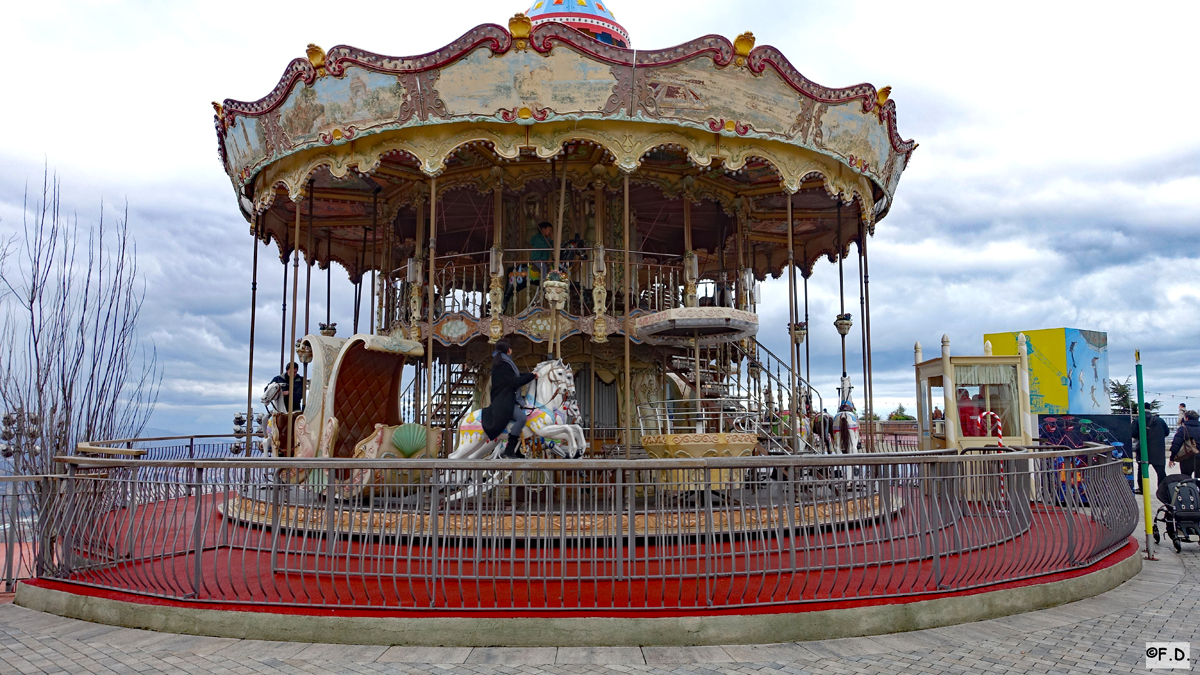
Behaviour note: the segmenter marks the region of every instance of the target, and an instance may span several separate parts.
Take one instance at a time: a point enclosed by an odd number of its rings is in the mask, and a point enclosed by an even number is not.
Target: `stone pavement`
[[[1160,561],[1146,562],[1140,575],[1102,596],[1046,610],[970,624],[884,636],[782,644],[709,647],[553,648],[433,648],[310,644],[199,637],[111,627],[39,613],[10,604],[0,605],[0,673],[363,673],[479,674],[488,675],[603,673],[607,675],[658,674],[683,675],[805,673],[1025,673],[1050,674],[1143,672],[1146,641],[1190,641],[1200,650],[1200,546],[1189,544],[1177,555],[1165,539],[1157,551]]]

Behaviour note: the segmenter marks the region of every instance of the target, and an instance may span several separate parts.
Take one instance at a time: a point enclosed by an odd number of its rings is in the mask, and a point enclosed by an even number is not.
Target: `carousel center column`
[[[433,457],[437,456],[433,448],[432,413],[433,397],[433,342],[435,311],[435,291],[436,244],[437,191],[437,176],[430,177],[430,186],[429,190],[430,208],[428,248],[428,281],[427,302],[428,330],[426,352],[426,381],[425,404],[426,447],[427,456]]]
[[[494,166],[490,173],[498,180],[494,189],[493,241],[489,256],[489,290],[488,294],[490,319],[488,325],[489,343],[494,344],[503,337],[504,333],[501,315],[503,307],[504,284],[503,275],[503,260],[504,252],[502,247],[503,237],[503,169]]]

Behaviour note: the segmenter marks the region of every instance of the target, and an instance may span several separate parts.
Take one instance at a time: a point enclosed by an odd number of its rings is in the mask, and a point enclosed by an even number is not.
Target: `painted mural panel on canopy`
[[[800,95],[771,70],[757,79],[741,68],[717,68],[711,57],[703,56],[679,64],[648,70],[644,76],[649,93],[663,118],[678,118],[706,126],[709,119],[726,120],[748,123],[756,132],[791,138],[790,130],[800,108]]]
[[[321,134],[329,134],[335,129],[347,130],[350,126],[362,130],[397,121],[406,93],[404,86],[393,76],[369,71],[355,67],[347,67],[345,75],[340,78],[328,77],[320,78],[310,87],[301,85],[292,92],[281,109],[280,122],[283,130],[294,145],[300,145],[319,142]]]
[[[820,119],[822,146],[847,159],[851,157],[869,162],[868,169],[871,173],[879,174],[883,172],[891,152],[891,146],[885,126],[874,114],[864,114],[858,101],[828,107]]]
[[[237,116],[233,125],[227,132],[224,138],[226,157],[226,169],[229,176],[238,175],[248,168],[266,159],[267,145],[266,134],[262,123],[258,118]]]
[[[588,59],[569,49],[559,48],[544,56],[530,50],[515,50],[498,57],[485,49],[479,49],[441,71],[437,84],[439,96],[451,116],[492,115],[501,109],[548,108],[558,114],[581,113],[596,113],[603,110],[617,82],[609,66]]]

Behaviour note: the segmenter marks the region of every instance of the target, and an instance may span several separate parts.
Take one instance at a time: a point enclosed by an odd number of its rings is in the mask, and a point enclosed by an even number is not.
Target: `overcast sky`
[[[1108,332],[1111,377],[1133,374],[1133,348],[1140,347],[1150,389],[1172,409],[1182,394],[1200,398],[1199,299],[1200,295],[1200,131],[1194,29],[1200,22],[1200,3],[966,2],[641,2],[611,0],[637,48],[664,48],[710,32],[733,37],[745,29],[782,50],[804,75],[826,86],[892,85],[901,135],[920,143],[870,247],[878,411],[913,402],[912,344],[919,339],[930,353],[946,332],[956,353],[980,353],[985,332],[1067,326]],[[166,361],[163,391],[151,427],[181,433],[228,432],[232,413],[245,402],[251,240],[218,159],[210,100],[257,100],[272,89],[290,59],[303,55],[305,44],[348,44],[391,55],[415,55],[441,47],[478,23],[501,23],[525,5],[492,1],[354,3],[142,2],[41,0],[6,4],[0,34],[7,53],[0,130],[0,235],[20,227],[23,190],[39,184],[44,164],[61,175],[66,204],[88,223],[127,204],[149,290],[140,331]],[[830,397],[837,377],[836,266],[820,263],[811,285],[815,384]],[[267,260],[260,278],[258,387],[278,364],[280,266]],[[761,339],[781,346],[786,303],[766,301]],[[349,326],[349,285],[335,270],[335,300],[334,321]]]

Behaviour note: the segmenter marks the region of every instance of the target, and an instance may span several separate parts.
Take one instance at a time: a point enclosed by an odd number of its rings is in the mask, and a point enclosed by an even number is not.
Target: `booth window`
[[[1017,388],[1017,365],[954,365],[957,406],[962,437],[985,437],[1001,435],[996,432],[996,419],[1003,425],[1003,436],[1016,436],[1021,434],[1016,396]],[[996,416],[984,414],[991,412]]]

